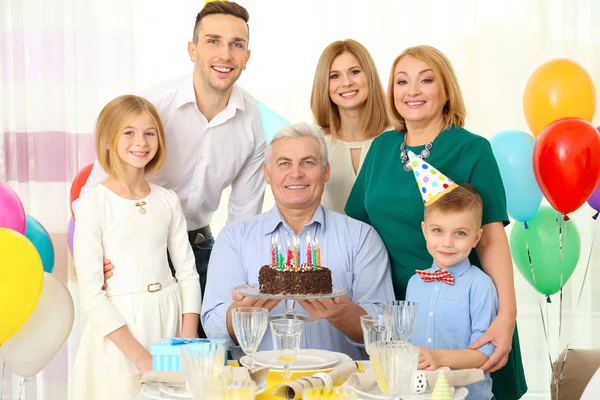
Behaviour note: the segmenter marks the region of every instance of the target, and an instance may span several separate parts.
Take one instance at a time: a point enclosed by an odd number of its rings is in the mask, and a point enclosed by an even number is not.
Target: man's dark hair
[[[234,2],[226,1],[209,1],[197,15],[195,23],[192,42],[197,45],[199,27],[203,18],[209,15],[219,14],[230,15],[242,19],[246,24],[248,28],[249,14],[247,10],[242,6]]]

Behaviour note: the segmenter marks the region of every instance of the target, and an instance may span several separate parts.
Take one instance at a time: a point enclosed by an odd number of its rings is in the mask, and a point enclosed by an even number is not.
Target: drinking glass
[[[246,380],[242,381],[231,381],[227,383],[219,385],[212,385],[212,386],[203,388],[206,394],[206,398],[212,400],[251,400],[255,399],[256,383],[250,380]]]
[[[265,308],[255,307],[240,307],[231,310],[233,328],[238,341],[241,348],[250,360],[250,364],[248,368],[253,369],[256,363],[252,355],[255,353],[262,340],[267,328],[269,310]]]
[[[387,341],[374,343],[371,347],[371,352],[370,356],[378,385],[382,392],[389,396],[406,398],[411,396],[418,364],[419,356],[419,349],[406,341]]]
[[[271,331],[273,340],[274,353],[277,359],[284,363],[283,379],[289,379],[291,376],[291,372],[289,366],[296,358],[298,353],[301,336],[304,324],[303,320],[293,319],[279,319],[270,322]]]
[[[370,354],[370,347],[373,343],[381,341],[387,341],[391,340],[391,329],[390,325],[386,324],[385,318],[383,314],[379,314],[375,315],[364,315],[360,317],[361,325],[363,332],[364,343],[367,354]]]
[[[410,338],[412,332],[416,321],[418,310],[418,303],[410,301],[391,301],[383,305],[383,309],[385,321],[391,328],[391,336],[393,340],[406,341]]]
[[[315,388],[304,391],[302,399],[305,400],[312,400],[335,399],[358,399],[357,395],[352,388],[346,387],[342,387],[335,389]]]
[[[195,400],[201,400],[205,398],[205,394],[202,389],[209,386],[220,384],[223,379],[223,370],[225,359],[225,345],[221,343],[199,343],[181,346],[180,351],[181,363],[188,389],[192,391]]]

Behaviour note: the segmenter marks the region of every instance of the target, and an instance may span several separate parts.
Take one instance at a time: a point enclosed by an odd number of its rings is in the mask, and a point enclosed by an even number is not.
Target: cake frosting
[[[288,295],[319,295],[332,293],[332,277],[330,268],[321,266],[314,268],[302,263],[297,270],[292,267],[284,265],[280,270],[278,266],[264,265],[259,272],[259,292],[265,294]]]

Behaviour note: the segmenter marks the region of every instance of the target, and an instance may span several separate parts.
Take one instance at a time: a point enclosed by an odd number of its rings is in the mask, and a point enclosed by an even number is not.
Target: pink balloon
[[[22,204],[17,194],[13,191],[11,187],[0,181],[0,227],[12,229],[22,234],[25,234],[26,224],[26,215]]]
[[[73,238],[75,226],[75,223],[72,217],[69,220],[67,230],[67,241],[70,252],[72,256],[74,256],[73,249]]]

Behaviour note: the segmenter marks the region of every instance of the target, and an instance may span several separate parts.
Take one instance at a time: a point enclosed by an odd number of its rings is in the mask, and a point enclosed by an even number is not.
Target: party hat
[[[432,400],[451,400],[454,398],[452,389],[449,384],[446,376],[444,371],[442,369],[438,375],[432,394],[430,398]]]
[[[407,152],[412,169],[425,205],[425,206],[429,206],[443,195],[455,189],[458,185],[435,168],[409,150]]]

